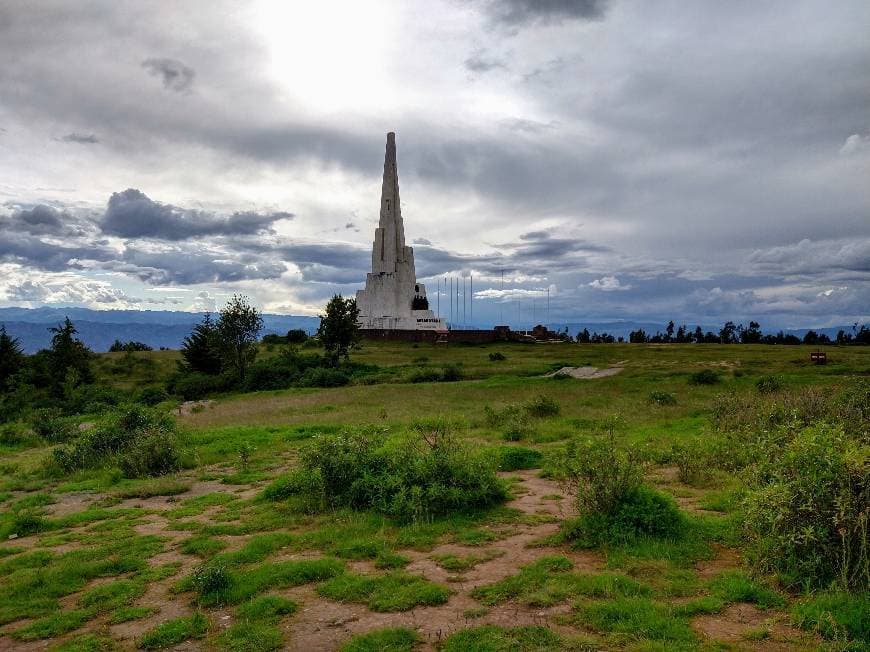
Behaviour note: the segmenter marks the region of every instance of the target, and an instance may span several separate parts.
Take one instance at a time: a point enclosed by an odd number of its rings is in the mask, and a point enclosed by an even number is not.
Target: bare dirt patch
[[[623,371],[623,367],[612,367],[601,369],[593,366],[571,367],[566,366],[554,371],[548,373],[544,375],[545,377],[564,376],[569,376],[576,379],[591,379],[602,378],[616,375]]]
[[[705,639],[735,645],[741,650],[778,650],[817,649],[818,641],[813,641],[811,636],[792,627],[783,621],[784,616],[780,613],[761,610],[750,604],[735,604],[728,607],[720,614],[699,616],[692,621],[693,628]]]

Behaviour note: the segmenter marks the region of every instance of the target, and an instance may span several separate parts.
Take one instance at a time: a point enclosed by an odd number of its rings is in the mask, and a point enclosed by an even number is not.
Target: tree
[[[222,362],[218,346],[216,329],[209,313],[206,313],[202,322],[195,327],[189,336],[185,337],[181,352],[184,361],[183,365],[187,370],[212,375],[218,375],[222,369]]]
[[[724,325],[719,334],[719,341],[723,344],[731,344],[736,342],[735,335],[737,331],[736,325],[731,321],[727,321]]]
[[[741,326],[739,330],[740,340],[743,344],[756,344],[761,342],[762,334],[759,323],[755,321],[750,321],[748,329]]]
[[[240,295],[234,295],[220,313],[216,328],[218,343],[225,362],[234,369],[239,379],[244,379],[247,368],[253,361],[257,353],[256,345],[259,333],[263,328],[263,319],[260,311],[249,304],[247,297]]]
[[[813,330],[808,330],[803,339],[803,344],[814,345],[819,344],[819,335]]]
[[[693,336],[694,343],[700,344],[704,342],[704,334],[702,328],[698,325],[695,330]]]
[[[673,339],[675,325],[672,319],[667,325],[666,329],[666,333],[667,337],[666,341],[669,342]]]
[[[62,394],[64,387],[73,388],[80,384],[93,382],[93,373],[90,364],[92,353],[76,336],[77,331],[70,319],[66,317],[63,324],[47,329],[54,334],[48,354],[48,358],[52,389],[55,394]]]
[[[20,346],[19,340],[8,335],[6,330],[5,325],[0,325],[0,390],[4,390],[9,387],[12,376],[21,370],[25,360],[25,356]]]
[[[587,328],[584,328],[583,331],[578,332],[577,338],[577,342],[582,344],[591,342],[591,337],[589,332]]]
[[[308,337],[304,329],[292,329],[288,331],[286,337],[286,341],[291,344],[301,344],[307,341]]]
[[[340,358],[348,359],[350,350],[358,344],[360,337],[358,321],[359,311],[355,299],[345,299],[340,295],[334,295],[326,305],[325,314],[320,316],[321,321],[318,331],[318,335],[324,347],[329,364],[334,367],[338,365]]]

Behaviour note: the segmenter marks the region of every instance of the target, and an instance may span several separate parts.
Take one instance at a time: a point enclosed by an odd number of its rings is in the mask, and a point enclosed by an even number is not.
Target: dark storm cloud
[[[90,144],[96,144],[100,142],[98,138],[93,134],[82,134],[73,132],[62,137],[59,139],[63,142],[89,145]]]
[[[506,69],[504,61],[491,57],[487,57],[484,51],[478,51],[464,61],[464,65],[467,70],[477,73],[489,72],[495,69]]]
[[[181,92],[189,90],[193,83],[195,75],[195,71],[191,68],[180,61],[169,58],[149,58],[142,62],[142,65],[150,75],[161,78],[164,87],[170,90]]]
[[[608,4],[606,0],[495,0],[488,5],[488,10],[494,20],[509,26],[514,26],[540,22],[548,23],[574,19],[591,20],[599,20],[603,18]]]
[[[101,224],[104,233],[129,238],[153,238],[165,240],[179,240],[210,235],[248,235],[270,231],[273,223],[281,219],[292,219],[293,215],[285,212],[262,214],[251,212],[238,212],[228,217],[220,217],[208,212],[184,209],[152,200],[139,190],[130,188],[122,192],[112,194]]]
[[[0,235],[4,231],[9,231],[8,237],[24,234],[36,236],[50,236],[59,237],[80,236],[85,234],[90,230],[91,224],[87,218],[79,217],[65,211],[60,211],[54,207],[42,204],[38,204],[31,207],[14,210],[9,216],[5,217],[0,216]]]

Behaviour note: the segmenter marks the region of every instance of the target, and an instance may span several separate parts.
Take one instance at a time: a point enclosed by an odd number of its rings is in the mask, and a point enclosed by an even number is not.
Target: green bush
[[[342,371],[335,369],[322,367],[308,369],[301,377],[299,384],[304,387],[320,387],[324,388],[337,387],[347,385],[350,381],[349,376]]]
[[[752,468],[744,515],[749,559],[761,572],[777,572],[787,586],[825,588],[835,581],[842,589],[870,591],[870,544],[868,538],[870,515],[870,447],[847,436],[841,427],[820,423],[800,430],[789,440],[770,439],[764,454]]]
[[[720,377],[718,373],[712,370],[707,369],[691,374],[689,378],[689,383],[695,385],[714,385],[720,383]]]
[[[755,385],[758,392],[762,394],[769,394],[774,393],[783,388],[783,382],[780,377],[768,375],[769,376],[763,376],[757,380]]]
[[[712,478],[713,461],[710,456],[709,447],[697,442],[688,442],[684,444],[673,444],[670,456],[672,461],[677,467],[677,477],[680,482],[693,486],[703,486],[709,483]]]
[[[517,441],[529,438],[534,434],[534,429],[531,424],[529,414],[521,404],[508,404],[499,410],[486,405],[484,409],[486,423],[490,428],[501,428],[503,438],[507,441]]]
[[[499,462],[499,470],[504,471],[511,471],[538,468],[540,467],[543,459],[543,455],[540,451],[520,446],[501,446],[496,449]]]
[[[247,370],[244,382],[244,390],[251,391],[274,390],[288,388],[300,378],[300,372],[298,367],[281,356],[258,360]]]
[[[408,377],[408,381],[412,383],[416,383],[437,382],[441,380],[441,373],[438,369],[427,367],[420,367],[413,370]]]
[[[642,485],[643,467],[633,451],[617,445],[611,433],[609,437],[592,440],[571,440],[566,448],[564,455],[557,461],[557,468],[566,479],[574,492],[580,513],[591,513],[610,514]]]
[[[503,361],[506,360],[506,356],[500,352],[491,352],[488,356],[489,360],[493,362]]]
[[[170,394],[162,387],[156,386],[151,386],[143,389],[138,396],[138,402],[148,406],[154,406],[168,399]]]
[[[184,400],[197,400],[214,393],[225,391],[232,386],[232,381],[229,377],[190,371],[173,375],[166,386],[171,393],[181,396]]]
[[[442,369],[441,378],[441,382],[453,382],[462,380],[464,376],[462,369],[458,364],[449,364]]]
[[[73,438],[78,434],[78,430],[74,422],[63,417],[61,410],[54,408],[43,408],[35,411],[32,415],[30,421],[31,427],[37,436],[50,443],[62,443],[68,441]]]
[[[157,475],[177,470],[179,463],[175,442],[175,425],[173,420],[167,415],[139,405],[135,405],[109,415],[99,424],[83,433],[71,444],[53,449],[53,462],[62,472],[70,472],[82,469],[118,465],[130,478],[145,475]]]
[[[403,440],[388,442],[384,433],[373,429],[350,431],[335,435],[317,435],[300,453],[301,474],[287,477],[281,486],[273,486],[266,491],[272,498],[315,492],[325,504],[363,509],[371,508],[403,521],[418,520],[455,511],[489,506],[503,500],[506,495],[504,484],[497,476],[494,460],[483,452],[474,452],[458,440],[443,420],[415,424],[415,434]]]
[[[662,391],[654,391],[649,393],[648,400],[649,403],[664,406],[672,406],[677,404],[677,399],[673,394]]]
[[[543,395],[538,395],[524,405],[524,409],[530,416],[540,418],[544,417],[555,416],[560,413],[560,406],[550,397]]]
[[[595,547],[608,544],[631,542],[640,537],[652,537],[666,539],[679,539],[685,532],[686,520],[673,499],[661,493],[640,485],[628,494],[622,497],[610,512],[588,512],[563,527],[563,533],[566,539],[570,540],[583,547]]]

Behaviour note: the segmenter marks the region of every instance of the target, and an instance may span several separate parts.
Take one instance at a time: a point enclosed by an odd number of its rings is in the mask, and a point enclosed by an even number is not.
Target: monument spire
[[[445,327],[444,323],[428,309],[425,286],[416,280],[413,248],[406,245],[399,193],[395,133],[387,133],[379,222],[375,232],[372,250],[372,272],[367,275],[365,289],[357,292],[357,304],[360,310],[360,324],[364,328],[411,330],[431,330]]]

